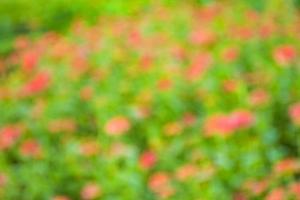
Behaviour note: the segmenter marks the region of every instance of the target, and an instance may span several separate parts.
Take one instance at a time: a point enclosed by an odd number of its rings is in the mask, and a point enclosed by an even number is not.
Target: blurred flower
[[[66,196],[60,195],[53,197],[52,200],[70,200],[70,198]]]
[[[292,121],[295,125],[300,125],[300,102],[298,102],[294,104],[289,107],[289,115]]]
[[[226,92],[232,92],[236,91],[236,90],[238,86],[238,81],[237,81],[233,79],[228,79],[230,80],[225,80],[223,83],[223,87]]]
[[[291,158],[288,158],[278,161],[274,167],[274,172],[276,173],[280,173],[295,172],[300,170],[300,164],[297,159]]]
[[[81,144],[80,147],[80,151],[82,155],[87,156],[94,156],[98,154],[100,149],[99,143],[97,141],[89,140],[91,141],[86,141]]]
[[[68,118],[61,118],[63,119],[58,119],[50,121],[48,124],[48,128],[51,133],[53,133],[66,132],[71,133],[76,131],[76,121],[75,123],[74,119]]]
[[[289,185],[289,189],[290,193],[294,195],[295,196],[297,200],[300,199],[300,182],[297,182],[293,183]]]
[[[27,139],[21,144],[20,151],[21,155],[27,157],[31,157],[38,158],[42,156],[42,150],[40,145],[36,140],[32,139]]]
[[[296,50],[292,45],[281,45],[277,47],[276,47],[273,52],[273,57],[277,64],[285,66],[289,64],[295,59],[297,55]]]
[[[246,110],[237,110],[233,112],[229,115],[229,123],[232,125],[234,129],[238,129],[249,128],[254,122],[254,116],[250,111]]]
[[[165,79],[160,79],[158,82],[158,89],[162,91],[165,91],[171,89],[172,85],[172,81],[170,79],[164,78]]]
[[[258,181],[249,181],[245,183],[245,188],[249,191],[255,195],[259,195],[261,194],[267,189],[268,185],[268,181],[266,180],[262,180]]]
[[[192,43],[192,44],[201,45],[209,44],[213,43],[216,39],[214,33],[211,31],[204,29],[199,29],[197,30],[196,30],[191,33],[190,39]]]
[[[233,47],[229,47],[225,49],[222,55],[222,58],[227,62],[231,62],[235,61],[238,58],[239,54],[239,50],[236,48]]]
[[[29,73],[33,71],[37,66],[39,61],[39,56],[38,52],[34,51],[35,50],[31,50],[29,51],[25,51],[22,56],[22,61],[21,66],[23,71]]]
[[[182,119],[185,126],[193,126],[196,122],[197,119],[195,115],[192,113],[187,112],[187,113],[184,114],[183,119]]]
[[[29,82],[25,84],[22,90],[22,94],[26,95],[24,96],[31,95],[41,92],[46,89],[49,85],[50,81],[50,74],[45,72],[41,72],[37,74],[29,81]]]
[[[195,176],[198,171],[198,169],[195,165],[191,164],[186,164],[180,167],[176,170],[176,178],[181,181],[184,181],[190,178]]]
[[[275,188],[277,189],[273,189],[266,197],[266,200],[284,200],[286,196],[285,197],[284,189],[280,188]]]
[[[157,160],[156,155],[153,151],[148,150],[148,151],[143,152],[139,159],[139,164],[143,169],[147,169],[152,168],[155,164]]]
[[[4,150],[8,149],[14,145],[20,136],[21,135],[21,131],[20,128],[15,125],[8,125],[0,129],[0,150]]]
[[[211,54],[205,53],[201,53],[203,54],[198,55],[193,61],[190,67],[189,66],[186,72],[186,78],[189,80],[196,80],[201,77],[201,76],[211,64],[212,63],[212,59],[210,55]]]
[[[80,97],[81,99],[86,101],[90,100],[93,96],[93,94],[94,92],[92,87],[88,86],[85,87],[80,90]]]
[[[164,127],[164,133],[169,136],[172,136],[176,135],[181,134],[183,128],[180,122],[171,122],[167,123]]]
[[[252,125],[254,121],[254,117],[252,113],[250,111],[244,110],[237,110],[227,115],[223,114],[215,114],[210,116],[205,120],[204,125],[204,130],[206,135],[209,136],[214,135],[212,134],[227,135],[231,134],[235,131],[241,129],[248,128]]]
[[[84,200],[91,200],[99,198],[99,195],[100,197],[102,191],[101,190],[100,186],[98,184],[94,183],[89,183],[87,184],[82,188],[81,193],[81,198]]]
[[[170,183],[170,179],[168,174],[164,172],[157,172],[151,176],[149,180],[148,185],[151,190],[162,198],[167,198],[172,195],[175,191],[174,190],[171,186]]]
[[[250,103],[255,106],[263,105],[266,104],[269,100],[269,96],[267,92],[268,91],[266,91],[262,89],[257,89],[253,91],[250,94]]]
[[[129,121],[126,117],[122,116],[115,116],[106,123],[104,128],[106,133],[109,135],[113,135],[117,136],[118,135],[122,135],[124,134],[130,129],[131,125]]]
[[[5,173],[1,172],[0,175],[0,188],[2,188],[6,185],[8,181],[8,177],[7,176]]]

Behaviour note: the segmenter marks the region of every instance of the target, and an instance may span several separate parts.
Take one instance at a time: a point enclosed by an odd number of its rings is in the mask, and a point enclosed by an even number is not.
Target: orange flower
[[[237,49],[233,47],[229,47],[225,49],[222,55],[222,58],[227,62],[231,62],[235,61],[238,57],[239,56],[239,52],[238,49]]]
[[[119,135],[123,135],[124,134],[129,130],[131,126],[129,121],[126,117],[122,116],[116,116],[108,121],[105,125],[105,132],[110,135],[115,135],[115,136]]]
[[[207,69],[211,64],[212,63],[212,59],[210,54],[206,53],[201,53],[203,54],[198,55],[193,62],[191,66],[187,69],[186,74],[187,79],[193,81],[198,79]]]
[[[81,193],[81,198],[84,200],[91,200],[99,198],[99,197],[101,194],[101,189],[98,184],[94,183],[89,183],[87,184],[82,188]]]
[[[54,197],[53,196],[52,200],[70,200],[70,198],[66,196],[62,195],[58,195]]]
[[[39,56],[37,52],[32,50],[30,51],[26,51],[23,55],[22,62],[22,66],[21,66],[24,71],[27,72],[31,72],[35,69],[37,65],[39,60]]]
[[[289,186],[290,193],[294,195],[296,198],[296,199],[300,199],[300,182],[295,182],[297,183],[293,183],[290,185]]]

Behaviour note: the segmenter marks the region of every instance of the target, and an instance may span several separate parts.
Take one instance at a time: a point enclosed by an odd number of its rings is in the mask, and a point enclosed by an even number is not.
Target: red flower
[[[139,160],[139,162],[140,166],[144,169],[148,169],[153,167],[155,165],[156,161],[156,156],[154,152],[150,151],[146,151],[145,153],[144,151]]]
[[[300,102],[299,102],[297,103],[296,103],[290,106],[289,109],[289,115],[292,121],[295,125],[300,125]]]
[[[16,140],[20,137],[21,133],[21,130],[18,128],[14,126],[6,126],[0,130],[0,150],[4,150],[9,148],[13,145],[15,144]]]
[[[198,29],[200,30],[197,30],[193,32],[192,31],[191,37],[191,41],[193,44],[202,45],[209,44],[215,41],[215,34],[214,36],[213,32],[206,30],[202,29]]]
[[[293,184],[289,185],[289,189],[292,194],[295,194],[293,195],[297,198],[295,199],[300,199],[300,182],[295,182],[297,183],[291,183]]]
[[[37,74],[26,84],[25,85],[22,90],[25,95],[30,95],[41,92],[46,89],[49,85],[50,79],[50,75],[48,73],[42,72]]]
[[[277,173],[294,172],[300,169],[300,163],[295,159],[291,158],[287,158],[282,160],[277,163],[276,164],[274,168],[274,171]]]
[[[261,89],[257,89],[252,92],[251,91],[250,98],[250,103],[253,105],[258,106],[264,104],[266,104],[267,103],[269,99],[269,95],[268,94],[265,90]]]
[[[275,61],[280,65],[287,65],[291,63],[296,57],[297,56],[295,48],[291,45],[282,45],[278,47],[273,51],[273,56]]]
[[[238,57],[239,56],[239,52],[238,49],[231,47],[230,47],[226,49],[225,50],[222,55],[223,59],[227,62],[231,62],[235,61]]]
[[[169,175],[163,172],[157,172],[151,176],[149,181],[148,184],[149,188],[156,194],[160,197],[163,198],[167,198],[173,194],[174,193],[174,189],[171,187]]]
[[[130,124],[129,120],[126,117],[122,116],[117,116],[113,118],[106,123],[105,128],[104,128],[106,133],[110,135],[121,135],[125,133],[129,130],[131,125]]]

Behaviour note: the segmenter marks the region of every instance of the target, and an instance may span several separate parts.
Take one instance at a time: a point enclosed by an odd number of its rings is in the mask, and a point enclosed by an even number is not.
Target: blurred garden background
[[[187,200],[300,200],[300,23],[300,0],[108,0],[0,0],[0,200]]]

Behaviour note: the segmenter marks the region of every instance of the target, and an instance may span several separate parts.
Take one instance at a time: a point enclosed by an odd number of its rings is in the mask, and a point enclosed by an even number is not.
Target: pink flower
[[[148,169],[153,167],[155,165],[156,161],[156,156],[154,152],[150,151],[144,151],[139,160],[139,162],[140,166],[144,169]]]
[[[105,128],[104,128],[106,133],[110,135],[122,135],[124,134],[129,130],[131,126],[129,121],[126,117],[122,116],[117,116],[111,119],[105,124]]]
[[[21,131],[18,127],[14,126],[6,126],[0,130],[0,150],[4,150],[9,148],[15,144],[16,140],[20,137],[21,133]]]
[[[49,85],[50,79],[50,74],[43,72],[37,74],[27,83],[26,83],[22,90],[23,94],[28,95],[30,95],[41,92],[46,89]]]
[[[101,194],[101,188],[95,183],[89,183],[83,187],[81,191],[81,198],[84,200],[91,200],[99,198],[99,197]]]
[[[289,115],[292,121],[295,125],[300,125],[300,102],[298,102],[294,104],[289,107]]]
[[[280,65],[286,66],[285,65],[291,64],[292,61],[296,58],[297,54],[295,48],[291,45],[282,45],[275,48],[275,50],[273,52],[273,57],[276,62]]]
[[[196,175],[195,174],[199,171],[197,167],[195,165],[191,164],[187,164],[182,166],[176,170],[176,178],[181,181],[183,181],[187,180],[187,179],[192,177]]]

